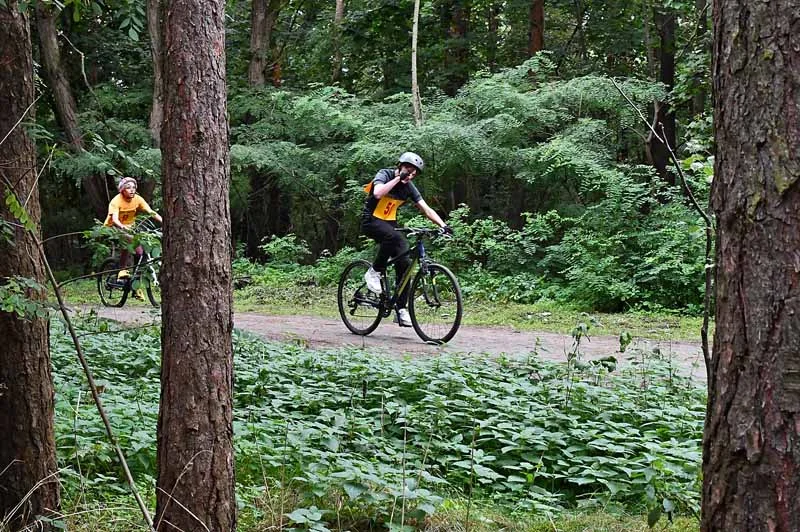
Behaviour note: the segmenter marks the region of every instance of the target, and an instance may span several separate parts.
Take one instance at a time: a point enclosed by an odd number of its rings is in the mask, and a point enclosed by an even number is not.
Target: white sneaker
[[[412,327],[412,324],[409,312],[406,308],[401,308],[397,310],[397,321],[401,327]]]
[[[374,293],[378,295],[382,293],[381,282],[381,277],[380,272],[375,271],[371,266],[368,271],[365,273],[364,278],[365,281],[369,290]]]

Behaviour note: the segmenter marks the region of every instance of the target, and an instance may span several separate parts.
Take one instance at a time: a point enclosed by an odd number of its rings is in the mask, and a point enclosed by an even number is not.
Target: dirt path
[[[329,348],[352,346],[396,356],[419,356],[460,353],[465,355],[486,353],[494,355],[506,354],[513,355],[525,354],[535,351],[545,360],[566,361],[566,353],[570,351],[573,341],[572,336],[545,332],[522,331],[508,327],[488,327],[462,326],[453,340],[443,347],[423,343],[411,328],[402,328],[388,320],[381,323],[377,330],[367,337],[361,337],[351,334],[338,319],[303,316],[282,316],[251,313],[236,313],[234,319],[235,327],[250,332],[268,340],[300,342],[313,348]],[[581,351],[585,359],[596,359],[611,355],[624,363],[634,357],[637,347],[647,352],[656,347],[665,355],[670,357],[684,374],[691,375],[699,380],[706,380],[700,342],[635,340],[626,353],[619,353],[619,339],[611,336],[592,336],[582,342]],[[103,317],[127,323],[140,323],[158,320],[158,315],[141,307],[126,307],[121,309],[101,307],[90,307]]]

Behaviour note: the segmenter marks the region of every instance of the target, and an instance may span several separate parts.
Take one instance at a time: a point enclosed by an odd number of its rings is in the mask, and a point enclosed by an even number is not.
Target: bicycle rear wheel
[[[426,272],[419,271],[413,281],[409,301],[409,311],[413,327],[420,338],[427,342],[440,344],[451,340],[459,328],[463,312],[462,295],[457,281],[453,273],[446,267],[436,264],[429,264]]]
[[[337,294],[337,301],[340,315],[346,327],[354,334],[363,336],[372,333],[380,322],[383,316],[383,298],[373,293],[367,288],[364,275],[371,266],[367,260],[357,260],[347,266],[340,277]]]
[[[130,289],[130,284],[129,280],[118,280],[117,276],[120,269],[118,261],[112,257],[103,262],[96,277],[97,288],[102,304],[111,307],[122,307],[127,299]]]

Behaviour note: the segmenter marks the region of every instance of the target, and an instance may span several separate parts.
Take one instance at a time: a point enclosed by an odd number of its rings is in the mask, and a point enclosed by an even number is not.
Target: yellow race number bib
[[[378,201],[377,205],[372,214],[377,218],[387,221],[395,221],[398,207],[404,203],[404,200],[400,200],[386,196],[384,196]]]

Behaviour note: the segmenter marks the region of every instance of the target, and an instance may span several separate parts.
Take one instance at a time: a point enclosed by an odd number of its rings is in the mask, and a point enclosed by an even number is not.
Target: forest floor
[[[351,334],[339,320],[315,316],[271,315],[249,312],[236,312],[234,318],[235,327],[271,341],[293,342],[317,349],[351,347],[360,348],[389,356],[435,356],[445,354],[512,356],[526,355],[535,352],[544,360],[566,362],[568,353],[573,350],[574,339],[570,335],[548,332],[524,331],[509,327],[461,326],[455,337],[445,346],[429,345],[420,340],[412,328],[403,328],[387,319],[370,335],[363,337]],[[581,340],[580,352],[583,359],[588,361],[613,356],[623,365],[647,363],[658,349],[659,356],[673,363],[680,373],[702,382],[706,380],[701,347],[699,342],[634,338],[624,353],[620,352],[620,338],[612,336],[590,336]],[[84,311],[93,310],[101,317],[129,324],[140,324],[159,321],[159,312],[141,307],[109,308],[100,306],[82,306]]]

